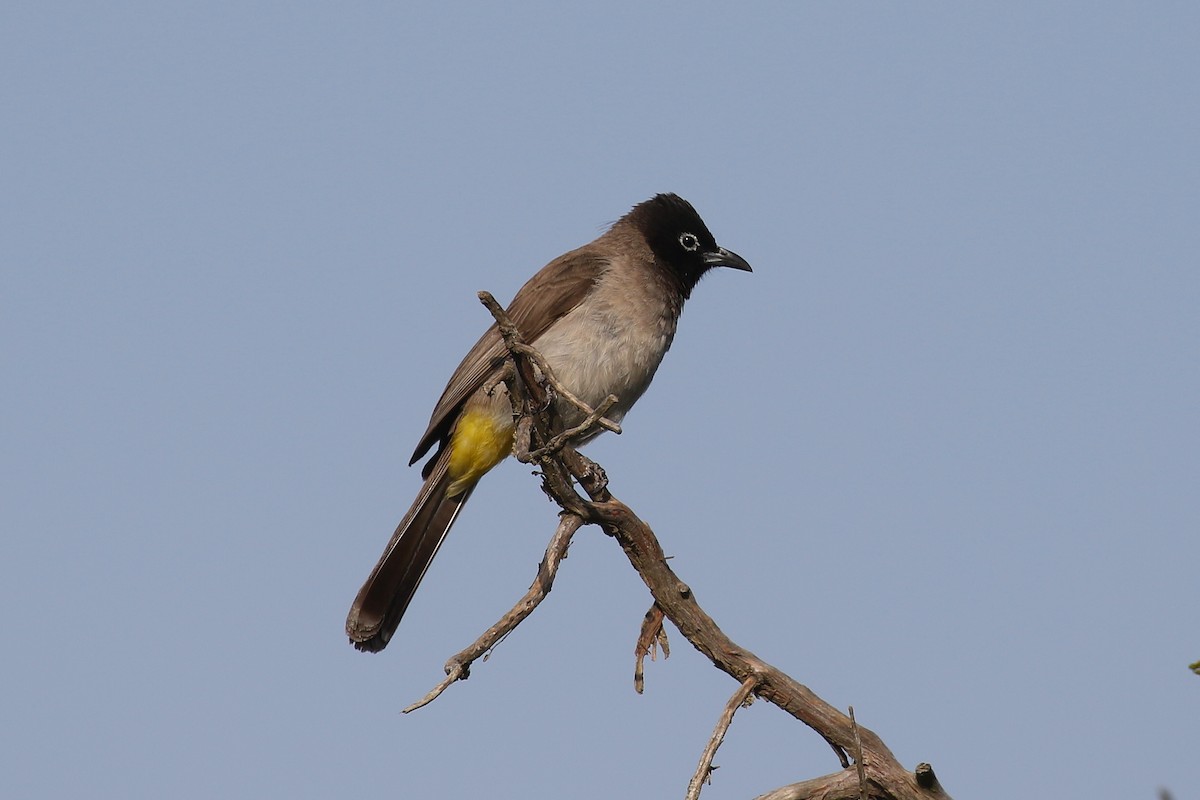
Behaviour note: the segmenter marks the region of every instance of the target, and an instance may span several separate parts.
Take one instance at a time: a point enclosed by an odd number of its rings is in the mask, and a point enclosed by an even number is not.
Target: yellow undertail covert
[[[505,424],[489,413],[468,410],[460,417],[451,438],[451,450],[447,473],[453,481],[447,491],[447,497],[455,497],[469,490],[482,476],[510,454],[513,440],[514,428],[511,422]]]

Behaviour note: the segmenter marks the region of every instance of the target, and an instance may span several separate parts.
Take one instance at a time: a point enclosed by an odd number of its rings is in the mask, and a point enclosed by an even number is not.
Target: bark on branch
[[[562,521],[528,594],[478,641],[447,662],[447,679],[406,712],[429,702],[454,681],[467,676],[471,664],[530,614],[550,588],[558,562],[576,528],[584,524],[596,524],[617,541],[655,600],[639,639],[637,675],[647,647],[662,640],[661,618],[666,617],[697,650],[741,685],[726,707],[689,788],[688,798],[696,797],[711,770],[711,759],[738,707],[755,697],[771,702],[818,733],[838,754],[841,770],[774,790],[756,800],[860,800],[865,797],[899,800],[950,800],[927,763],[909,771],[899,763],[880,737],[816,695],[810,689],[728,638],[699,604],[692,589],[675,574],[652,530],[630,509],[609,493],[603,470],[571,448],[571,441],[600,427],[619,431],[619,427],[603,417],[613,398],[593,410],[565,392],[539,354],[524,341],[499,304],[485,291],[479,297],[495,318],[511,357],[505,380],[519,422],[514,452],[520,460],[539,466],[545,491],[563,510]],[[586,422],[574,429],[554,435],[553,396],[574,404],[582,411]],[[588,497],[575,491],[578,484]]]

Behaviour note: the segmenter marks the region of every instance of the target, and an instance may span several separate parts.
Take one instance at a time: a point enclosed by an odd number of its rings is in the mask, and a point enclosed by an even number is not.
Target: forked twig
[[[552,437],[546,445],[529,453],[528,457],[530,461],[536,461],[558,452],[572,441],[590,432],[598,426],[603,427],[605,422],[610,422],[604,416],[618,400],[616,395],[609,394],[595,409],[587,413],[584,420],[580,424]],[[579,403],[580,409],[587,409],[586,405]],[[619,425],[616,432],[620,434]]]
[[[585,422],[558,436],[565,438],[557,446],[551,447],[559,437],[552,437],[544,448],[555,453],[572,437],[591,430],[596,426],[618,434],[622,432],[619,424],[602,416],[617,400],[611,394],[597,409],[593,409],[581,400],[562,383],[540,353],[523,340],[520,333],[505,311],[488,291],[482,291],[477,294],[480,300],[496,320],[498,330],[511,356],[519,355],[536,367],[542,378],[553,390],[555,394],[573,405],[585,416]],[[527,385],[531,382],[526,378],[534,376],[522,375]]]

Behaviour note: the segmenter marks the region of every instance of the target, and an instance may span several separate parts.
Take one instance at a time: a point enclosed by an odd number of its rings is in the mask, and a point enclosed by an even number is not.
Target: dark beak
[[[703,258],[705,264],[709,267],[728,267],[743,271],[752,272],[752,269],[749,263],[739,255],[722,247],[718,247],[716,251],[708,252],[704,253]]]

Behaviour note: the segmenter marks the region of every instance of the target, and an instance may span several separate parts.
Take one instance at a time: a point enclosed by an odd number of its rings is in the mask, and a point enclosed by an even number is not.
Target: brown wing
[[[556,321],[578,305],[590,291],[608,263],[608,258],[591,244],[560,256],[545,266],[520,289],[507,309],[509,315],[527,342],[533,343]],[[432,414],[430,422],[409,463],[415,463],[437,442],[445,441],[463,403],[487,381],[496,377],[506,354],[497,327],[493,324],[474,345],[454,372]]]

